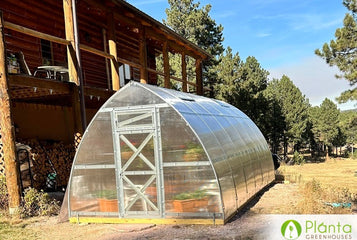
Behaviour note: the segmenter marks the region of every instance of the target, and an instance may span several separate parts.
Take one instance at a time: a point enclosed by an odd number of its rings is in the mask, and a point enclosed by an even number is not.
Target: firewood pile
[[[35,188],[40,189],[45,189],[49,187],[45,185],[48,180],[49,173],[50,174],[56,173],[56,177],[55,182],[58,187],[67,185],[75,152],[75,148],[73,144],[65,144],[61,142],[39,141],[35,139],[31,139],[29,140],[21,141],[22,144],[28,145],[31,149],[30,151],[31,165],[33,177],[33,183]]]

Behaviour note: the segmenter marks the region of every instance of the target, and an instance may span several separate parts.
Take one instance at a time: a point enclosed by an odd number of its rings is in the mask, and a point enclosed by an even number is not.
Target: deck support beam
[[[147,61],[147,50],[146,39],[145,35],[146,35],[145,31],[145,27],[142,27],[141,30],[140,41],[139,43],[140,51],[139,55],[140,54],[139,58],[141,67],[140,68],[140,82],[146,84],[148,81]]]
[[[167,88],[171,88],[170,77],[170,68],[168,52],[168,43],[169,42],[165,41],[163,47],[163,54],[164,72],[164,87]]]
[[[68,63],[69,79],[72,82],[76,83],[76,85],[79,85],[78,75],[76,65],[75,39],[74,34],[74,30],[72,10],[72,4],[71,0],[63,0],[63,5],[65,28],[65,32],[66,38],[70,43],[67,47],[67,59]]]
[[[197,87],[196,92],[197,95],[203,95],[203,89],[202,72],[202,60],[200,59],[196,59],[196,64],[195,62],[196,68],[196,83]]]
[[[73,135],[75,140],[76,138],[77,134],[82,135],[83,133],[82,124],[82,120],[80,102],[80,95],[78,87],[75,85],[71,85],[70,87],[71,99],[72,105],[73,121],[74,131]]]
[[[188,91],[187,86],[187,68],[186,59],[186,55],[183,51],[181,54],[181,58],[182,74],[182,81],[183,79],[182,86],[182,90],[183,92],[187,92]]]
[[[117,92],[120,88],[119,70],[119,66],[117,56],[117,50],[116,37],[115,30],[114,17],[113,12],[108,12],[107,15],[108,35],[109,54],[113,56],[111,60],[111,69],[112,85],[112,89]]]
[[[68,62],[69,80],[77,85],[75,92],[72,88],[72,92],[74,95],[72,98],[72,107],[74,112],[75,122],[75,127],[76,125],[74,136],[78,133],[82,134],[86,128],[86,116],[84,95],[83,84],[83,76],[80,63],[80,54],[78,33],[77,24],[77,18],[76,14],[75,1],[71,0],[63,0],[63,6],[65,27],[66,39],[71,43],[67,47],[67,56]],[[76,113],[79,108],[79,115]],[[79,93],[79,99],[76,97]],[[80,124],[78,127],[78,123]]]

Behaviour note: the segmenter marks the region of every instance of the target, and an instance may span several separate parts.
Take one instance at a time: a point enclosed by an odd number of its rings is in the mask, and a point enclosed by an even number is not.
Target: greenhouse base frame
[[[114,218],[100,217],[102,218],[94,217],[72,217],[69,219],[70,223],[99,223],[122,224],[149,224],[172,225],[224,225],[225,223],[223,219],[214,219],[216,218],[208,219],[177,219],[147,218],[142,218],[144,219],[137,218],[133,219],[123,218]]]

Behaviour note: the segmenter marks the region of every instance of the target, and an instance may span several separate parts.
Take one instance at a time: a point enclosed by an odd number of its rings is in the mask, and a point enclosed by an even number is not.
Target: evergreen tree
[[[265,123],[264,128],[265,136],[267,140],[271,147],[271,151],[276,154],[277,154],[280,149],[280,146],[283,139],[285,129],[286,129],[285,117],[284,116],[281,105],[275,97],[269,87],[264,91],[264,95],[268,103],[265,107]]]
[[[335,35],[336,40],[331,40],[329,44],[327,43],[324,44],[321,50],[318,49],[314,51],[316,54],[326,60],[326,62],[331,66],[337,66],[342,73],[342,75],[335,75],[339,78],[344,78],[349,81],[352,88],[357,82],[357,14],[357,0],[343,0],[343,4],[347,7],[347,9],[351,12],[346,14],[343,23],[343,27],[336,30]],[[345,102],[349,100],[357,100],[357,88],[355,87],[350,90],[343,92],[339,98],[338,97],[339,102]]]
[[[342,131],[346,136],[346,143],[352,146],[357,142],[357,111],[355,110],[350,110],[348,111],[344,111],[340,113],[339,124],[340,127]]]
[[[225,50],[222,44],[223,40],[223,29],[222,25],[217,25],[215,21],[210,16],[211,5],[207,5],[201,8],[199,2],[196,3],[192,0],[183,0],[179,1],[173,0],[168,0],[170,8],[166,9],[167,19],[163,21],[165,25],[169,26],[171,28],[176,32],[190,41],[196,44],[213,56],[213,58],[203,63],[203,84],[213,89],[213,84],[217,78],[216,72],[211,69],[219,63],[218,56]],[[181,76],[181,56],[176,55],[170,57],[171,73],[176,76]],[[195,63],[192,58],[186,58],[187,64],[188,80],[194,83]]]
[[[310,108],[308,112],[309,118],[308,126],[312,134],[312,138],[310,139],[310,143],[312,148],[312,152],[311,155],[314,156],[316,152],[318,155],[318,157],[323,150],[322,146],[323,140],[322,141],[321,131],[319,126],[321,117],[320,114],[320,110],[319,106],[315,106]]]
[[[336,147],[336,155],[338,155],[338,150],[337,152],[338,147],[342,147],[342,146],[346,145],[347,136],[346,135],[342,130],[339,125],[338,127],[337,125],[337,132],[336,136],[332,139],[332,145]]]
[[[260,64],[255,57],[248,57],[244,63],[242,63],[238,73],[238,87],[236,102],[236,106],[250,117],[257,125],[266,136],[267,132],[266,121],[266,111],[268,106],[268,102],[263,93],[267,86],[269,72],[262,68]]]
[[[284,146],[284,155],[288,154],[287,153],[287,149],[288,143],[292,143],[296,151],[300,143],[304,140],[303,137],[306,130],[308,119],[307,111],[309,107],[308,101],[305,97],[301,92],[293,83],[288,77],[284,75],[280,80],[276,79],[272,80],[268,85],[267,94],[274,98],[281,107],[281,112],[284,117],[285,121],[285,127],[283,136]]]
[[[238,53],[233,55],[231,47],[227,47],[225,54],[221,54],[220,59],[220,63],[213,69],[216,71],[218,80],[214,87],[214,91],[217,98],[236,106],[240,86],[239,83],[239,71],[243,63],[240,58]]]
[[[337,107],[337,105],[330,100],[326,98],[319,107],[315,107],[311,109],[310,113],[310,117],[313,124],[312,130],[315,136],[317,142],[321,142],[324,145],[323,150],[325,150],[326,146],[331,147],[333,146],[333,141],[338,135],[338,123],[340,111]]]
[[[220,56],[220,63],[214,69],[217,74],[218,80],[214,87],[216,98],[227,102],[238,108],[250,117],[257,125],[265,136],[268,134],[268,127],[266,126],[267,118],[265,114],[267,110],[268,101],[263,94],[263,92],[267,86],[267,80],[268,72],[261,67],[257,60],[253,57],[248,57],[245,62],[242,61],[237,53],[233,55],[232,50],[229,46],[223,55]]]

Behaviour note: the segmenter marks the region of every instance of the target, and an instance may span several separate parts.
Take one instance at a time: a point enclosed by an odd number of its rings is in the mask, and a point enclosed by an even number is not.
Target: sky
[[[313,106],[320,105],[326,97],[337,103],[335,99],[342,92],[350,88],[347,80],[334,78],[338,71],[337,67],[331,67],[321,58],[314,54],[315,49],[322,48],[323,43],[333,40],[336,29],[343,26],[343,20],[347,10],[343,5],[341,0],[210,0],[200,0],[200,7],[208,4],[212,6],[210,15],[217,23],[223,25],[224,47],[231,47],[234,53],[238,52],[240,57],[244,60],[249,56],[253,56],[258,60],[262,67],[270,72],[269,78],[280,78],[283,74],[287,75],[308,99]],[[149,15],[160,22],[166,18],[165,9],[169,7],[167,0],[127,0],[130,4]],[[338,108],[344,110],[357,107],[355,102],[350,102],[346,104],[338,104]]]

